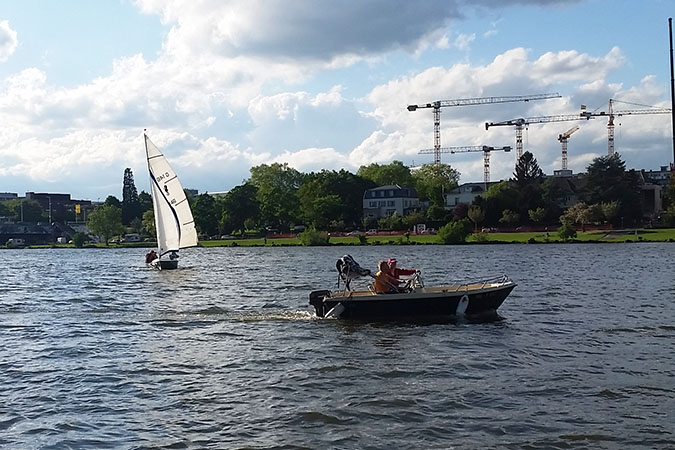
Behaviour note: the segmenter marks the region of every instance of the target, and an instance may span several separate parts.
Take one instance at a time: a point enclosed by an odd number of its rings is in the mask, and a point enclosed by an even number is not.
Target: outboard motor
[[[336,261],[336,268],[339,274],[338,281],[338,287],[341,278],[344,281],[346,290],[350,290],[350,283],[352,279],[371,275],[371,270],[362,268],[348,253]]]
[[[324,317],[325,314],[323,301],[326,295],[330,294],[330,290],[318,290],[312,291],[309,295],[309,302],[315,309],[317,317]]]

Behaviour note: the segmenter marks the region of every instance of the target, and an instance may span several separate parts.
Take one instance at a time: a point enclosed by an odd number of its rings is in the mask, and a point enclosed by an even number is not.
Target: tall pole
[[[669,26],[670,55],[670,64],[671,86],[671,103],[672,115],[671,120],[672,126],[673,148],[673,163],[671,166],[671,170],[675,170],[675,82],[673,60],[673,48],[672,25],[672,18],[668,18]]]

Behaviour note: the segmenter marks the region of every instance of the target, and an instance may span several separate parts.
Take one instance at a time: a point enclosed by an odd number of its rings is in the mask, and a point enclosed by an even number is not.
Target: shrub
[[[481,232],[479,233],[474,233],[472,238],[474,242],[481,243],[486,243],[490,241],[490,238],[488,234],[489,233],[485,233]]]
[[[317,230],[313,228],[309,228],[304,231],[297,236],[302,245],[309,246],[313,246],[328,245],[329,241],[329,237],[327,232]]]
[[[73,244],[78,248],[82,248],[87,238],[86,234],[82,232],[76,232],[72,237]]]
[[[437,235],[442,243],[447,244],[453,244],[464,243],[466,239],[471,233],[471,222],[467,219],[463,219],[458,221],[448,223],[440,228]]]
[[[564,241],[568,241],[569,239],[573,239],[577,237],[577,234],[573,227],[568,223],[563,223],[557,232],[559,237]]]

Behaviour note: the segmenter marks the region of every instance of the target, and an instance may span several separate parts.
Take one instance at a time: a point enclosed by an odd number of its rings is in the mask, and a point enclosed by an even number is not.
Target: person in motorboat
[[[159,257],[155,251],[156,250],[152,250],[146,254],[145,260],[146,264],[150,264],[153,261]]]
[[[393,278],[401,280],[400,279],[401,276],[412,275],[420,271],[416,269],[409,269],[401,268],[397,267],[397,260],[394,258],[390,258],[387,263],[388,263],[389,271]],[[402,280],[401,283],[405,283],[405,280]]]
[[[404,282],[396,278],[391,274],[389,265],[387,261],[381,260],[378,264],[378,271],[374,277],[374,288],[376,293],[400,293],[399,285]]]

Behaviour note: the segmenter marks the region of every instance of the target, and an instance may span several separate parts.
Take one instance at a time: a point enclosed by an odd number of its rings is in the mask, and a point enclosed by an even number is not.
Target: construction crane
[[[484,155],[484,187],[487,191],[487,185],[490,180],[490,153],[493,151],[501,151],[510,152],[512,148],[509,146],[505,146],[500,148],[482,145],[483,146],[469,146],[449,147],[437,149],[436,148],[420,150],[419,154],[440,153],[452,153],[477,152],[482,151]]]
[[[537,116],[539,117],[521,118],[498,122],[485,123],[486,130],[493,126],[515,126],[516,136],[516,159],[519,160],[523,152],[522,133],[523,127],[535,123],[546,123],[581,120],[588,120],[592,118],[592,115],[585,114],[582,112],[581,114],[571,115]]]
[[[575,125],[575,126],[571,128],[565,132],[559,135],[558,138],[559,142],[561,142],[562,150],[562,170],[567,170],[567,142],[570,136],[579,129],[579,125]]]
[[[515,96],[491,97],[469,98],[463,99],[445,100],[437,101],[430,103],[415,105],[408,105],[407,109],[412,112],[422,108],[433,108],[434,132],[434,164],[440,163],[441,144],[440,127],[440,113],[442,107],[463,106],[512,102],[522,101],[527,102],[531,100],[538,100],[554,98],[559,98],[562,96],[558,93],[550,93],[548,94],[542,94]]]
[[[618,102],[638,106],[647,106],[609,99],[608,112],[586,112],[586,108],[583,104],[581,108],[582,110],[581,115],[587,117],[609,116],[607,128],[608,136],[608,155],[614,155],[614,116],[647,114],[672,114],[672,108],[655,108],[649,107],[650,109],[615,110],[613,110],[613,103]]]

